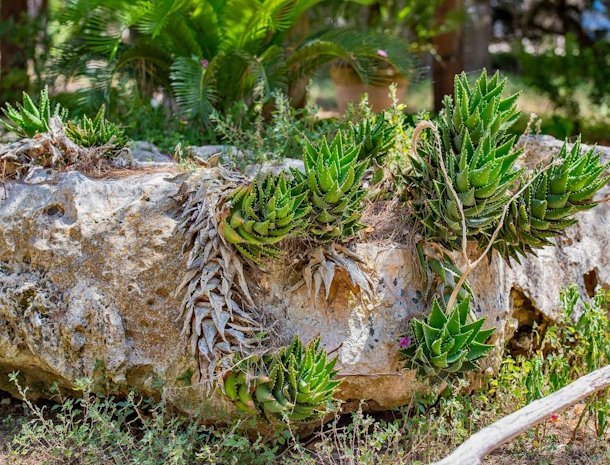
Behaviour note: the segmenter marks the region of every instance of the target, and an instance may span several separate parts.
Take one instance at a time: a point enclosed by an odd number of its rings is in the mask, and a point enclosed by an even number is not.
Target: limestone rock
[[[232,408],[216,394],[210,396],[197,381],[197,364],[186,352],[179,319],[182,296],[173,293],[184,277],[186,260],[181,251],[183,240],[177,230],[175,198],[183,182],[197,183],[197,172],[180,173],[174,163],[154,172],[135,170],[132,176],[94,180],[76,172],[37,170],[22,182],[8,182],[0,193],[0,389],[12,390],[6,374],[18,369],[34,394],[45,396],[53,381],[68,390],[79,377],[103,377],[125,391],[132,389],[161,396],[184,411],[204,409],[211,419],[222,417],[225,408]],[[416,382],[413,372],[403,372],[397,352],[398,338],[410,317],[425,311],[414,253],[409,247],[388,241],[381,243],[361,243],[356,246],[376,284],[377,298],[372,304],[352,293],[346,277],[339,273],[327,303],[321,296],[315,304],[304,286],[292,293],[287,292],[298,278],[289,267],[252,274],[261,288],[255,293],[270,320],[276,322],[277,343],[287,342],[295,333],[308,340],[319,334],[325,347],[339,356],[338,370],[344,377],[340,397],[356,404],[362,400],[375,410],[403,404],[422,386]],[[470,282],[477,296],[476,313],[488,316],[487,324],[499,327],[494,341],[500,349],[515,332],[514,303],[540,318],[553,318],[559,306],[559,289],[575,281],[586,294],[597,284],[610,286],[610,206],[607,202],[579,216],[578,223],[557,244],[511,268],[495,255],[475,271]],[[526,162],[545,156],[558,147],[555,140],[535,138],[527,140]],[[599,196],[609,196],[608,186]],[[529,320],[520,316],[522,327]]]

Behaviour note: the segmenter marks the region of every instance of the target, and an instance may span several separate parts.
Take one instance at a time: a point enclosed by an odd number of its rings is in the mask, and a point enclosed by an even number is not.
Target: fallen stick
[[[480,465],[485,456],[505,443],[550,417],[554,413],[560,412],[595,393],[610,386],[610,364],[582,377],[565,387],[548,396],[533,402],[476,433],[459,446],[455,451],[445,458],[430,465]]]

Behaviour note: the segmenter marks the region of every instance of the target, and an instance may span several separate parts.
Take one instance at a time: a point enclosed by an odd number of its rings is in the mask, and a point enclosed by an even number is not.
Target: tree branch
[[[558,391],[546,397],[535,401],[478,432],[472,436],[447,457],[430,465],[480,465],[485,456],[505,443],[547,419],[553,414],[560,412],[597,392],[610,386],[610,364],[582,377]]]

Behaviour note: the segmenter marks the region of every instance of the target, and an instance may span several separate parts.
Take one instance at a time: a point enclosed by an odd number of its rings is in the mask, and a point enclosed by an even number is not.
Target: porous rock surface
[[[181,173],[172,163],[160,169],[157,162],[155,171],[135,171],[131,176],[92,180],[77,172],[34,171],[24,182],[8,182],[0,191],[0,389],[15,392],[6,375],[19,369],[22,382],[30,387],[32,395],[47,396],[52,382],[69,389],[77,378],[100,377],[120,389],[160,395],[182,411],[206,410],[212,419],[224,417],[228,404],[217,395],[208,396],[193,376],[194,385],[188,386],[189,375],[198,369],[192,357],[186,353],[179,318],[181,296],[174,293],[185,273],[185,258],[181,255],[182,239],[177,230],[175,197],[183,182],[197,182],[197,172]],[[256,276],[260,286],[261,306],[276,323],[277,338],[287,341],[296,333],[306,341],[320,334],[324,346],[339,356],[338,370],[344,378],[339,397],[354,404],[364,400],[369,408],[379,409],[404,404],[420,386],[412,372],[402,372],[396,345],[409,317],[425,311],[414,253],[409,247],[387,242],[357,244],[356,249],[371,270],[378,296],[373,304],[350,292],[346,277],[339,273],[328,302],[321,296],[314,304],[305,286],[289,294],[296,277],[282,268]],[[511,268],[495,255],[475,270],[470,281],[476,296],[476,313],[488,316],[487,325],[496,325],[497,354],[517,328],[517,318],[522,325],[531,324],[531,319],[553,318],[558,310],[560,289],[573,281],[589,294],[595,284],[610,286],[610,205],[606,203],[579,216],[579,220],[557,244]],[[560,142],[548,137],[527,138],[525,163],[536,163],[558,150]],[[608,197],[609,187],[604,188],[599,197]],[[610,149],[602,149],[606,160],[610,159]],[[493,356],[486,363],[493,366]]]

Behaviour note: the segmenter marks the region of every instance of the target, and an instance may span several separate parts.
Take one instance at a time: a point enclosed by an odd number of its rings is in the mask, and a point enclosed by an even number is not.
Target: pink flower
[[[553,413],[550,418],[550,421],[554,423],[558,421],[559,417],[560,416],[556,413]]]
[[[209,64],[209,61],[203,58],[200,60],[200,64],[203,69],[207,68]]]
[[[388,57],[388,53],[384,50],[383,49],[379,49],[378,51],[377,49],[377,55],[383,58],[387,58]]]
[[[400,339],[400,347],[404,349],[404,348],[408,348],[411,344],[411,340],[409,336],[405,336]]]

